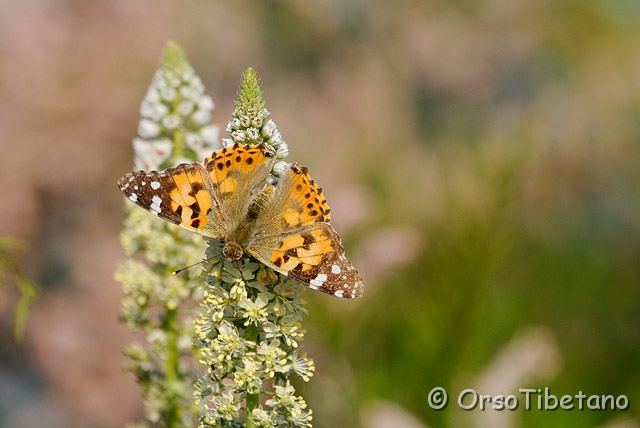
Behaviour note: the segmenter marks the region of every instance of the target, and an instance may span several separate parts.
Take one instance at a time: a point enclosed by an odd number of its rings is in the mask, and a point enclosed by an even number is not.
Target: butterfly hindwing
[[[363,296],[364,286],[360,275],[346,257],[339,237],[331,225],[321,222],[301,226],[281,234],[263,237],[255,241],[246,250],[263,264],[308,286],[313,289],[344,298],[357,298]]]
[[[308,174],[307,169],[293,163],[276,186],[275,192],[269,204],[260,215],[256,223],[252,236],[246,246],[246,250],[265,265],[310,287],[339,297],[354,298],[362,296],[364,286],[359,274],[345,256],[339,236],[328,222],[330,218],[330,209],[323,195],[322,190]]]
[[[255,228],[257,235],[264,231],[279,230],[288,231],[303,225],[319,222],[330,222],[330,209],[322,193],[322,188],[309,176],[307,168],[293,162],[278,183],[271,202],[259,219]]]

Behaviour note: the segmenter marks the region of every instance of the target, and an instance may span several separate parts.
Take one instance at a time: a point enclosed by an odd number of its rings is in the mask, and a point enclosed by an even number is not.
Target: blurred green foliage
[[[33,302],[37,297],[39,292],[39,288],[24,276],[16,253],[24,251],[26,247],[25,243],[18,239],[6,236],[0,236],[0,286],[4,286],[10,283],[14,283],[20,294],[16,304],[14,315],[13,335],[15,340],[20,340],[23,338],[28,318],[30,308]]]
[[[361,305],[354,308],[312,296],[311,334],[331,351],[319,364],[319,377],[341,379],[342,406],[325,391],[332,391],[318,379],[309,386],[316,426],[349,427],[361,423],[353,408],[366,412],[365,402],[380,399],[396,402],[431,426],[465,426],[450,417],[451,408],[438,412],[427,407],[427,392],[438,385],[448,389],[454,406],[461,374],[481,373],[521,326],[544,326],[557,339],[562,364],[556,376],[544,383],[523,379],[519,388],[549,386],[555,394],[626,394],[631,404],[627,411],[517,411],[525,427],[599,426],[623,414],[640,419],[640,257],[640,99],[638,95],[638,59],[640,6],[632,1],[569,0],[531,4],[495,0],[488,3],[438,1],[434,2],[352,3],[350,13],[333,15],[331,36],[321,34],[324,28],[287,3],[271,2],[264,8],[265,47],[271,60],[290,74],[312,75],[365,49],[378,52],[407,84],[402,102],[411,113],[412,129],[398,131],[424,147],[420,150],[403,141],[387,141],[376,147],[390,151],[413,150],[438,164],[439,215],[428,215],[433,194],[411,181],[423,172],[384,162],[386,157],[362,158],[359,166],[375,196],[373,219],[356,233],[362,237],[379,225],[405,221],[420,231],[423,248],[410,267],[398,269],[370,289]],[[483,73],[467,75],[452,83],[420,72],[414,74],[392,61],[396,26],[375,28],[382,16],[404,8],[440,27],[452,26],[450,33],[476,31],[488,56]],[[460,190],[454,182],[463,169],[474,189]],[[443,39],[454,52],[474,38]],[[357,16],[362,30],[354,36],[352,16]],[[347,250],[358,247],[358,239],[347,240]],[[345,355],[352,371],[345,369]],[[350,378],[356,387],[347,387]]]

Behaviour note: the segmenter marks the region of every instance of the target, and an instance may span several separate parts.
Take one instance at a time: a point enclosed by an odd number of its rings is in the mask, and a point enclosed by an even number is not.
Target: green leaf
[[[16,282],[22,294],[16,305],[16,311],[14,317],[14,324],[13,333],[15,340],[20,340],[24,337],[24,333],[26,326],[30,309],[32,304],[39,294],[39,289],[36,284],[21,276],[16,276]]]

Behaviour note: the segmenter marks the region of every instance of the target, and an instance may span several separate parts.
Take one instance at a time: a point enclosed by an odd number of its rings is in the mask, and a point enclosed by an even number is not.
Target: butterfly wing
[[[220,240],[224,238],[227,227],[218,209],[219,201],[216,197],[215,188],[205,168],[199,163],[177,165],[162,171],[136,171],[128,173],[118,181],[119,188],[128,199],[145,209],[161,218],[207,237]]]
[[[235,229],[241,222],[245,221],[246,214],[249,206],[254,197],[265,187],[267,178],[275,161],[275,152],[267,145],[263,143],[258,145],[248,145],[238,144],[216,151],[204,161],[204,167],[208,173],[212,186],[211,191],[217,201],[219,210],[223,218],[228,225],[227,232]]]
[[[246,250],[263,264],[312,288],[338,297],[355,298],[362,296],[364,287],[361,277],[346,257],[339,236],[330,224],[330,209],[322,193],[322,189],[309,177],[307,169],[294,163],[286,172],[276,187],[274,195],[257,220],[251,237],[246,246]]]
[[[228,234],[232,230],[243,220],[252,197],[264,187],[275,158],[275,153],[266,145],[249,146],[237,144],[230,147],[215,151],[202,163],[183,164],[161,171],[137,171],[126,174],[118,182],[120,189],[129,199],[157,216],[207,237],[219,240],[225,240]]]

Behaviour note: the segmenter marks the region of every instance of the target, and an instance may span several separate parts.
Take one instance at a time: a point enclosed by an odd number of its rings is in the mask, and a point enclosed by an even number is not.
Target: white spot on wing
[[[337,290],[334,294],[336,297],[343,298],[344,290]]]
[[[160,206],[162,202],[162,199],[157,196],[153,196],[152,203],[149,208],[152,213],[157,214],[161,212],[161,208]]]
[[[327,276],[328,275],[320,273],[322,274],[318,274],[314,279],[313,278],[310,282],[311,285],[317,286],[319,287],[323,285],[323,283],[327,280]]]
[[[341,271],[341,269],[339,265],[333,264],[331,270],[333,274],[339,274]]]
[[[160,188],[160,183],[158,181],[154,181],[150,183],[150,185],[152,188],[152,189],[156,190]]]
[[[137,194],[133,193],[129,195],[129,199],[133,202],[136,202],[138,197]]]
[[[309,286],[310,288],[314,290],[318,290],[319,286],[314,284],[313,285],[313,280],[312,280],[310,285]]]

